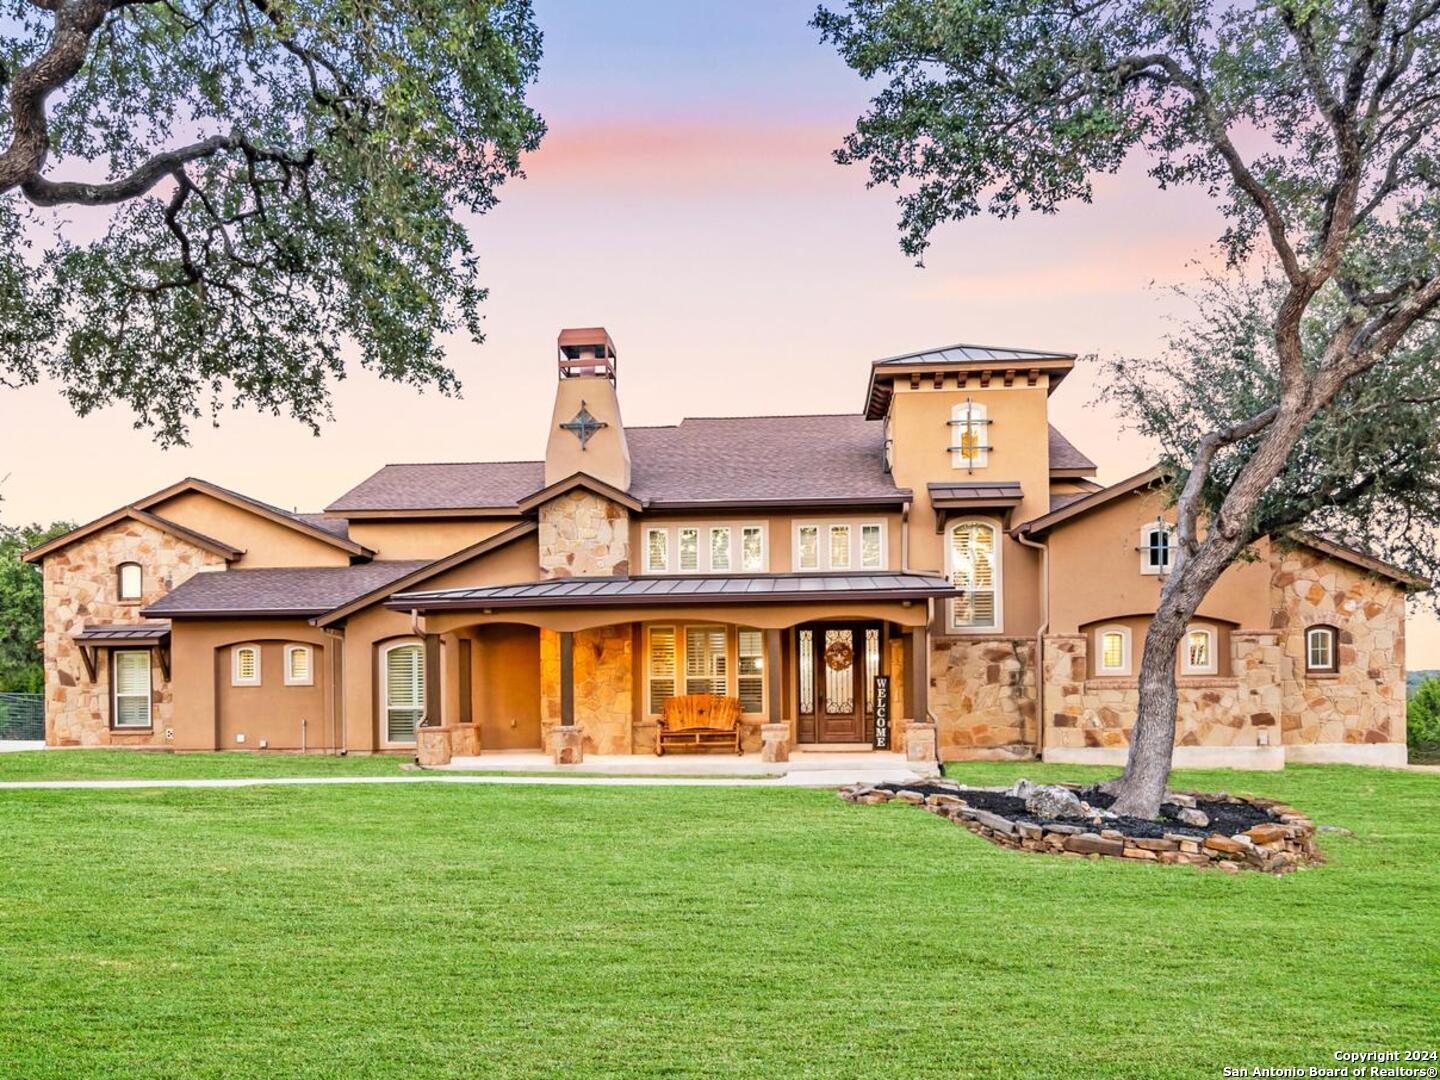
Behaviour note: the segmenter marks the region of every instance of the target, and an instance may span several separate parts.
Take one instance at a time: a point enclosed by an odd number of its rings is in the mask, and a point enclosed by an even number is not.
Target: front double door
[[[874,707],[874,677],[880,673],[882,627],[879,623],[810,623],[797,628],[797,671],[799,682],[799,743],[868,743],[873,739]]]

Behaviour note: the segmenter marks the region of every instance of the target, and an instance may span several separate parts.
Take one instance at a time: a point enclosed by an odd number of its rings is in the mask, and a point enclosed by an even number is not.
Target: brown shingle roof
[[[308,617],[323,614],[428,564],[423,561],[376,561],[344,567],[272,568],[223,571],[197,574],[140,613],[146,617],[189,618],[208,616],[230,617],[242,615]]]
[[[911,493],[897,487],[883,468],[883,426],[855,414],[686,419],[678,425],[626,428],[632,460],[631,494],[652,509],[733,505],[897,504],[909,499]],[[386,466],[329,505],[329,513],[486,510],[515,510],[523,499],[544,487],[543,461],[518,462],[402,464]],[[1057,431],[1049,429],[1051,468],[1092,469],[1096,467]]]

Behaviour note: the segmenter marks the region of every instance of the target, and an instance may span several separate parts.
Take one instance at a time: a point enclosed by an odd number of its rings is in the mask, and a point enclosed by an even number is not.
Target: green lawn
[[[402,766],[413,759],[408,756],[360,755],[346,757],[237,751],[190,753],[122,749],[64,750],[25,751],[0,754],[0,782],[39,780],[168,779],[205,779],[259,777],[323,777],[343,775],[402,775]]]
[[[1330,767],[1271,774],[1179,773],[1176,785],[1278,796],[1356,835],[1325,834],[1326,866],[1281,878],[1035,856],[1002,850],[941,819],[903,806],[848,806],[829,793],[792,790],[429,785],[215,790],[0,791],[0,1077],[445,1076],[1220,1076],[1223,1065],[1328,1065],[1334,1050],[1433,1047],[1440,1012],[1440,776]],[[969,782],[1097,774],[1069,767],[972,765],[951,770]]]

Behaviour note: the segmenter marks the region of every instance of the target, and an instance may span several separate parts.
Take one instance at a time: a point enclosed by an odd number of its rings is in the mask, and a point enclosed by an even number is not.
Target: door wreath
[[[853,648],[847,641],[836,639],[827,645],[824,652],[824,659],[827,666],[834,671],[843,671],[852,666],[854,654]]]

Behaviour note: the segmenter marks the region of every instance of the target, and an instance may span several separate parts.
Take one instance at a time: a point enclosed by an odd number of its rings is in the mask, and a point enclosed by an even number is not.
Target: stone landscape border
[[[1280,875],[1322,861],[1314,842],[1315,824],[1308,816],[1280,801],[1218,793],[1185,793],[1200,801],[1245,804],[1264,810],[1274,819],[1230,837],[1217,832],[1203,837],[1169,832],[1158,838],[1128,837],[1119,831],[1056,822],[1036,823],[1017,821],[967,805],[963,796],[967,789],[951,781],[927,781],[925,787],[945,786],[949,791],[929,794],[901,787],[893,790],[864,783],[841,788],[838,795],[845,801],[865,805],[898,802],[923,808],[966,828],[1003,848],[1092,859],[1111,857],[1171,865],[1186,864],[1236,873],[1247,868]],[[1079,784],[1060,785],[1078,793],[1085,789]]]

